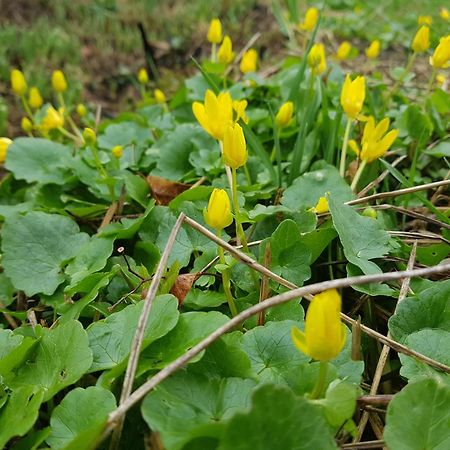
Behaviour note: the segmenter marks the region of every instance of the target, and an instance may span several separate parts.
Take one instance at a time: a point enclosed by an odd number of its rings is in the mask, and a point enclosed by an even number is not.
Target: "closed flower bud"
[[[227,192],[225,190],[215,188],[210,197],[207,208],[204,209],[204,218],[207,225],[217,230],[221,230],[225,228],[231,224],[233,219],[232,218],[230,202]]]
[[[448,21],[450,20],[450,13],[448,9],[444,7],[441,7],[439,13],[440,16],[443,20]]]
[[[424,25],[431,26],[433,20],[431,16],[429,15],[420,15],[422,16],[418,16],[418,21],[417,19],[418,25]]]
[[[24,75],[21,71],[17,69],[13,69],[11,72],[11,77],[10,75],[11,82],[11,86],[14,93],[19,96],[23,96],[26,93],[27,89],[27,84]]]
[[[258,54],[256,50],[254,49],[249,49],[249,50],[245,52],[241,60],[240,64],[240,68],[241,72],[245,74],[251,72],[255,72],[257,69]]]
[[[321,74],[325,71],[327,66],[326,62],[325,51],[324,45],[320,43],[313,45],[308,55],[307,61],[313,73],[317,75]]]
[[[345,60],[348,58],[352,48],[351,44],[347,41],[345,41],[341,43],[337,51],[336,56],[338,60]]]
[[[317,214],[323,214],[328,212],[329,211],[329,207],[328,202],[326,197],[320,197],[316,205],[313,209],[313,211]]]
[[[340,101],[341,105],[348,117],[355,120],[360,113],[365,99],[365,79],[362,75],[357,77],[352,81],[349,74],[347,74],[341,93]]]
[[[43,104],[43,100],[39,90],[37,87],[31,87],[30,89],[28,103],[32,109],[39,109],[42,105]]]
[[[283,103],[281,107],[279,109],[275,117],[275,121],[278,127],[280,128],[284,128],[288,126],[291,122],[292,120],[294,107],[293,102],[289,101],[284,103]]]
[[[209,29],[207,35],[207,40],[211,43],[215,44],[219,44],[222,40],[222,26],[220,20],[216,18],[211,20]]]
[[[431,65],[435,68],[446,68],[449,66],[450,56],[450,35],[441,38],[439,43],[434,52],[430,60]]]
[[[12,140],[6,137],[0,137],[0,163],[3,163],[6,159],[8,148],[11,144],[12,142]]]
[[[147,70],[145,68],[141,68],[138,73],[138,80],[141,85],[145,85],[149,82],[149,78]]]
[[[341,299],[339,293],[334,288],[323,292],[314,296],[308,308],[306,315],[304,332],[295,327],[292,328],[292,338],[295,345],[301,352],[315,360],[320,361],[328,361],[338,356],[344,346],[346,339],[346,327],[341,321],[340,317],[341,307]]]
[[[380,42],[379,40],[375,40],[373,41],[372,41],[368,48],[365,50],[366,56],[370,59],[375,59],[379,56],[380,52],[380,46],[381,48]]]
[[[229,36],[225,36],[221,45],[218,51],[217,57],[219,62],[227,65],[231,63],[233,61],[234,57],[234,53],[232,49],[232,42]]]
[[[248,155],[247,152],[246,142],[243,131],[240,125],[236,123],[232,123],[225,130],[223,142],[223,151],[222,158],[224,163],[234,169],[236,169],[242,166],[246,163]]]
[[[154,92],[154,97],[157,103],[160,104],[164,104],[166,101],[166,97],[162,90],[158,89],[155,89]]]
[[[47,108],[46,114],[42,122],[42,128],[45,133],[53,129],[56,129],[64,126],[64,117],[62,108],[58,112],[53,106]]]
[[[21,120],[21,127],[23,131],[27,133],[31,133],[33,129],[33,125],[31,121],[28,117],[23,117]]]
[[[371,219],[376,219],[377,217],[377,212],[374,208],[370,207],[368,207],[364,209],[362,213],[363,216],[373,218]]]
[[[439,87],[441,87],[445,85],[446,81],[446,77],[442,74],[438,74],[437,76],[436,74],[436,82]]]
[[[424,25],[417,31],[417,32],[413,39],[412,44],[411,46],[414,52],[419,53],[424,52],[429,49],[430,43],[429,37],[430,33],[430,30],[428,26]]]
[[[53,90],[57,92],[58,93],[63,93],[67,88],[67,83],[64,74],[61,70],[55,70],[52,74],[52,80],[51,78],[52,86]]]
[[[84,127],[83,133],[82,133],[85,144],[90,146],[94,146],[96,143],[97,138],[96,135],[95,131],[91,128],[86,127],[85,129]]]
[[[80,118],[84,117],[87,115],[87,111],[86,106],[80,103],[80,104],[77,105],[76,110],[77,113]]]
[[[310,7],[307,11],[304,18],[304,21],[299,25],[300,29],[307,31],[313,31],[315,27],[318,20],[319,14],[319,13],[318,9],[314,7]]]
[[[118,158],[118,159],[122,157],[123,153],[123,147],[120,145],[116,145],[118,146],[114,146],[111,151],[114,157]]]

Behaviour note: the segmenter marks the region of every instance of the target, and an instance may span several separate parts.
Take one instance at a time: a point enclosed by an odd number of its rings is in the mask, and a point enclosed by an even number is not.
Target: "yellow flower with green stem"
[[[256,50],[252,48],[250,48],[250,49],[246,51],[242,57],[240,64],[240,71],[245,74],[251,72],[256,72],[257,68],[258,56],[258,54]]]
[[[347,41],[343,41],[339,46],[337,51],[336,54],[336,58],[340,61],[346,60],[349,56],[352,49],[352,48],[351,44]]]
[[[420,53],[424,52],[429,49],[430,43],[430,30],[428,26],[424,25],[417,31],[414,37],[412,42],[411,47],[415,53]]]
[[[312,46],[307,58],[308,64],[313,74],[318,75],[322,74],[326,70],[327,66],[325,53],[325,49],[324,45],[320,43],[317,43]]]
[[[12,141],[12,140],[6,137],[0,137],[0,163],[4,163],[5,162],[9,146],[11,145]]]
[[[284,103],[283,103],[279,109],[275,117],[275,122],[277,126],[281,129],[287,127],[292,121],[294,109],[294,105],[292,101],[288,101]]]
[[[61,70],[55,70],[52,74],[51,81],[53,90],[59,94],[60,94],[66,91],[68,86],[64,74]]]
[[[20,97],[24,96],[27,90],[27,83],[24,75],[23,72],[17,69],[13,69],[10,75],[11,87],[14,93]]]
[[[29,92],[28,103],[31,108],[36,110],[40,108],[41,107],[43,103],[43,99],[38,88],[36,87],[31,87]]]
[[[445,68],[449,67],[450,57],[450,35],[441,38],[430,59],[430,63],[434,69],[438,69]]]
[[[371,42],[369,46],[365,51],[367,58],[371,59],[375,59],[379,56],[381,48],[381,45],[379,40],[376,39]]]
[[[228,65],[233,61],[235,55],[234,54],[232,47],[232,42],[229,36],[225,36],[217,54],[218,61],[223,64]]]
[[[318,9],[314,7],[309,7],[305,14],[305,16],[303,22],[299,24],[299,28],[302,30],[306,31],[311,32],[313,31],[317,23],[319,17],[319,13]]]
[[[217,18],[211,20],[207,35],[207,39],[212,45],[211,55],[211,59],[214,63],[216,60],[216,46],[222,42],[222,26],[221,21]]]

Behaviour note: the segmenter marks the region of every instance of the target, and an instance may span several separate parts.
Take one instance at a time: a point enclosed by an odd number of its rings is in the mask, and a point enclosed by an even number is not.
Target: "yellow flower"
[[[450,17],[450,13],[448,9],[444,7],[441,7],[439,13],[440,16],[443,20],[448,21],[449,21]]]
[[[205,221],[209,226],[218,230],[225,228],[231,224],[233,219],[232,218],[230,202],[227,192],[224,190],[215,188],[212,193],[209,200],[207,208],[205,208],[203,213]]]
[[[255,72],[257,68],[258,56],[258,54],[256,50],[251,48],[247,51],[244,54],[241,60],[240,64],[240,68],[241,72],[245,74],[251,72]]]
[[[446,82],[446,78],[443,74],[439,74],[437,75],[436,76],[436,82],[441,88]]]
[[[31,133],[33,129],[33,125],[31,121],[28,117],[23,117],[21,120],[21,127],[23,131],[27,133]]]
[[[226,128],[232,120],[233,118],[232,98],[228,92],[223,92],[216,96],[211,90],[207,90],[205,94],[205,99],[204,104],[197,102],[193,103],[192,107],[194,115],[201,126],[215,139],[222,140]]]
[[[120,145],[116,145],[118,146],[114,146],[111,151],[114,157],[118,158],[118,159],[122,157],[123,153],[123,147]]]
[[[231,123],[225,130],[223,141],[223,151],[222,158],[224,163],[234,169],[236,169],[242,166],[246,163],[248,154],[247,151],[246,142],[243,131],[240,125],[236,123]]]
[[[300,29],[307,31],[313,31],[315,27],[318,20],[319,14],[319,13],[318,9],[314,7],[310,7],[306,12],[304,19],[304,21],[299,25]]]
[[[56,70],[52,73],[52,77],[51,79],[53,90],[59,93],[60,93],[64,92],[67,88],[67,83],[64,75],[62,71],[60,70]]]
[[[84,142],[88,145],[92,146],[95,145],[97,139],[95,131],[91,128],[87,127],[85,128],[84,129],[82,134],[83,136]]]
[[[370,59],[375,59],[379,56],[380,52],[380,42],[379,40],[375,40],[373,41],[372,41],[368,48],[365,50],[366,56]]]
[[[34,109],[38,109],[42,106],[43,102],[43,100],[39,90],[37,87],[31,87],[30,89],[28,102],[31,108]]]
[[[433,20],[431,16],[429,15],[421,15],[423,16],[419,16],[417,21],[418,23],[418,25],[426,25],[431,26]]]
[[[349,118],[356,119],[362,109],[365,98],[365,80],[364,76],[358,76],[352,81],[348,73],[342,88],[340,100],[342,107]]]
[[[324,45],[320,43],[315,43],[312,47],[308,55],[308,59],[307,60],[308,64],[311,68],[312,72],[317,75],[321,74],[325,71],[327,66],[326,62],[325,51]]]
[[[248,104],[247,100],[243,99],[244,100],[234,100],[232,103],[233,109],[236,114],[235,122],[240,122],[238,121],[242,119],[243,122],[247,124],[249,121],[249,119],[246,114],[246,109]]]
[[[80,103],[80,104],[77,105],[76,110],[77,113],[79,117],[84,117],[87,115],[87,111],[86,106]]]
[[[417,32],[413,39],[412,44],[411,46],[414,52],[419,53],[424,52],[429,49],[430,43],[429,37],[430,31],[429,26],[423,25]]]
[[[316,205],[313,209],[313,210],[316,214],[320,214],[327,213],[329,210],[329,206],[326,197],[320,197]]]
[[[137,77],[140,84],[143,85],[147,84],[149,81],[149,77],[146,69],[145,68],[141,68],[138,73]]]
[[[22,96],[26,93],[27,89],[27,85],[23,72],[17,69],[13,69],[10,75],[11,85],[13,92],[17,95]]]
[[[441,38],[439,43],[434,52],[430,60],[431,65],[435,68],[446,68],[449,66],[450,56],[450,35]]]
[[[277,125],[279,128],[283,128],[288,126],[292,120],[294,107],[293,102],[289,101],[284,103],[283,103],[279,109],[275,117],[275,121]]]
[[[5,162],[8,149],[12,142],[12,140],[6,137],[0,137],[0,163],[1,163]]]
[[[338,60],[344,60],[348,58],[352,48],[351,44],[347,41],[343,41],[340,45],[337,51],[336,56]]]
[[[160,104],[164,104],[166,101],[166,97],[162,90],[158,89],[155,89],[154,92],[154,97],[157,103]]]
[[[315,295],[308,308],[305,321],[305,333],[293,326],[291,333],[294,344],[298,349],[306,355],[318,361],[328,361],[336,357],[342,349],[346,340],[346,327],[341,321],[340,317],[341,305],[341,299],[339,293],[334,288]]]
[[[59,128],[64,126],[64,117],[62,108],[58,111],[52,106],[47,108],[46,114],[42,121],[41,125],[44,131],[48,131]]]
[[[361,142],[361,150],[354,140],[350,140],[349,143],[350,148],[359,156],[361,160],[369,163],[384,155],[391,146],[397,137],[400,130],[394,129],[386,134],[389,127],[390,121],[388,118],[383,119],[376,125],[373,117],[369,117],[365,125]]]
[[[233,61],[234,57],[234,53],[232,49],[232,42],[229,36],[225,36],[221,45],[218,51],[217,57],[219,62],[227,65],[231,63]]]
[[[222,40],[222,26],[220,20],[216,18],[211,20],[209,29],[207,35],[207,40],[211,43],[215,44],[219,44]]]

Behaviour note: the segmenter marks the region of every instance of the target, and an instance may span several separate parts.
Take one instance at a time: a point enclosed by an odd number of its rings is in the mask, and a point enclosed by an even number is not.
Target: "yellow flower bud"
[[[221,230],[225,228],[231,224],[233,219],[232,218],[230,202],[227,192],[224,190],[215,188],[212,193],[209,200],[207,208],[204,209],[204,218],[206,223],[211,227],[217,230]]]
[[[160,104],[164,104],[166,101],[166,97],[162,90],[158,89],[155,89],[154,92],[154,97],[157,103]]]
[[[225,130],[223,141],[223,151],[222,158],[224,163],[234,169],[236,169],[242,166],[246,163],[248,155],[247,152],[246,142],[243,131],[240,125],[236,123],[232,123]]]
[[[192,106],[194,115],[199,123],[204,129],[209,134],[216,139],[222,140],[226,128],[233,119],[233,115],[232,98],[228,92],[221,93],[217,96],[210,90],[208,89],[205,94],[205,99],[204,104],[199,102],[194,102]]]
[[[376,40],[372,41],[368,48],[365,50],[366,56],[370,59],[375,59],[379,56],[380,52],[380,49],[381,45],[379,40]]]
[[[233,61],[234,57],[234,53],[232,49],[232,42],[229,36],[225,36],[221,45],[218,51],[217,57],[219,62],[227,65],[231,63]]]
[[[41,125],[44,132],[47,132],[53,129],[56,129],[64,126],[64,121],[63,108],[58,111],[52,106],[47,108],[46,114],[42,121]]]
[[[52,76],[51,81],[53,90],[59,93],[63,93],[67,88],[67,83],[64,74],[61,70],[55,70],[52,74]]]
[[[422,15],[420,16],[419,16],[417,21],[418,23],[418,25],[426,25],[431,26],[432,22],[433,21],[431,16],[429,15]]]
[[[374,208],[370,207],[368,207],[364,209],[362,213],[363,216],[373,218],[371,219],[376,219],[377,217],[377,212]]]
[[[27,84],[24,75],[21,71],[17,69],[13,69],[10,76],[12,91],[17,95],[22,96],[26,93],[27,89]]]
[[[313,45],[308,55],[307,61],[309,66],[311,67],[312,73],[318,75],[323,73],[327,68],[324,45],[320,43]]]
[[[82,133],[84,141],[86,145],[94,146],[96,143],[97,138],[96,135],[95,131],[91,128],[88,127],[84,128],[83,133]]]
[[[80,103],[80,104],[77,105],[76,110],[77,113],[80,118],[84,117],[87,115],[87,111],[86,106]]]
[[[295,327],[292,328],[292,338],[295,345],[301,352],[317,361],[328,361],[335,358],[341,352],[346,340],[346,327],[341,321],[340,317],[341,307],[341,299],[339,293],[334,288],[323,292],[314,296],[308,308],[306,315],[304,332]]]
[[[32,109],[39,109],[42,105],[43,104],[43,100],[39,90],[37,87],[31,87],[30,89],[28,103]]]
[[[449,66],[450,56],[450,35],[442,37],[432,56],[430,60],[431,65],[435,68],[446,68]]]
[[[257,69],[258,54],[256,50],[254,49],[249,49],[249,50],[245,52],[241,60],[240,64],[240,68],[241,72],[245,74],[251,72],[255,72]]]
[[[313,209],[316,214],[320,214],[327,213],[329,210],[329,206],[326,197],[320,197],[316,205]]]
[[[122,157],[123,153],[123,147],[120,145],[116,145],[118,146],[114,146],[111,151],[114,156],[114,157],[118,158],[118,159]]]
[[[141,68],[138,73],[138,80],[141,85],[145,85],[149,82],[149,78],[147,70],[145,68]]]
[[[21,120],[21,127],[23,131],[27,133],[31,133],[33,129],[33,125],[31,121],[28,117],[23,117]]]
[[[0,137],[0,163],[1,163],[5,162],[8,149],[12,142],[12,140],[6,137]]]
[[[448,9],[444,7],[441,7],[439,13],[440,16],[443,20],[448,21],[450,20],[450,13]]]
[[[362,109],[365,98],[365,79],[362,75],[357,77],[352,81],[349,74],[347,74],[345,81],[342,88],[340,100],[341,105],[345,112],[349,118],[356,119]]]
[[[220,20],[216,18],[211,20],[209,29],[207,35],[207,40],[211,43],[215,44],[219,44],[222,40],[222,26]]]
[[[336,56],[338,60],[345,60],[348,58],[352,48],[351,44],[347,41],[343,41],[340,45],[337,51]]]
[[[412,44],[411,46],[414,52],[419,53],[424,52],[429,49],[430,43],[429,37],[430,33],[430,30],[428,26],[424,25],[417,31],[417,32],[413,39]]]
[[[281,128],[287,127],[291,122],[292,120],[294,107],[293,102],[289,101],[284,103],[283,103],[279,109],[275,117],[275,121],[278,127]]]
[[[246,114],[246,109],[248,104],[247,100],[243,99],[244,100],[236,100],[232,102],[233,109],[236,113],[236,117],[235,122],[240,122],[238,121],[242,119],[243,122],[247,124],[249,121],[249,119]]]
[[[318,9],[314,7],[310,7],[307,11],[304,18],[304,21],[299,25],[300,29],[307,31],[313,31],[317,23],[319,15],[319,13]]]
[[[443,74],[440,74],[436,75],[436,82],[438,86],[442,87],[446,82],[446,78]]]

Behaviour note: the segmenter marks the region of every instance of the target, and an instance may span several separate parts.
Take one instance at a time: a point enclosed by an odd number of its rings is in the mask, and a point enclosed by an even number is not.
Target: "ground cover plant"
[[[373,16],[360,5],[344,5],[341,21],[349,32],[334,42],[328,33],[337,26],[333,8],[300,5],[297,1],[274,1],[270,7],[287,52],[262,63],[257,34],[240,46],[217,17],[204,32],[203,54],[191,57],[192,73],[173,90],[165,90],[163,78],[155,80],[152,64],[134,74],[138,101],[111,119],[85,101],[72,86],[78,82],[59,69],[47,74],[46,90],[30,82],[30,77],[17,67],[9,68],[9,95],[21,116],[19,137],[0,137],[0,447],[11,449],[67,449],[122,448],[179,450],[376,448],[403,449],[447,449],[450,445],[449,196],[449,134],[450,100],[446,70],[450,62],[449,11],[443,7],[417,18],[409,35],[399,24],[406,54],[386,68],[381,56],[396,34],[366,36],[363,25]]]

